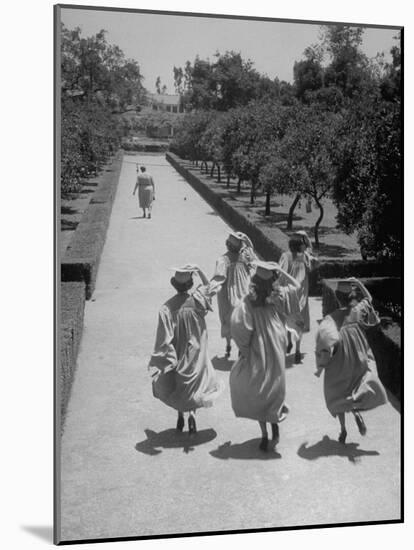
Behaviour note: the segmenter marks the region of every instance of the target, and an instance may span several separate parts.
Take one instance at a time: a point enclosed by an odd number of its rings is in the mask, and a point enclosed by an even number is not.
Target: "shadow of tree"
[[[353,251],[348,248],[337,245],[332,245],[321,242],[318,250],[318,254],[322,256],[337,257],[342,257],[348,255]]]
[[[61,208],[61,214],[66,215],[70,215],[75,214],[79,211],[78,210],[70,206],[62,205]]]
[[[232,444],[230,440],[221,445],[216,449],[210,452],[213,457],[226,460],[230,459],[253,460],[251,459],[266,460],[270,460],[283,458],[278,452],[271,448],[271,441],[269,441],[269,449],[266,453],[258,448],[261,440],[260,438],[255,438],[239,444]]]
[[[194,450],[194,447],[204,444],[216,438],[217,434],[214,429],[205,429],[192,434],[180,432],[175,429],[168,429],[158,433],[150,429],[146,429],[145,432],[147,439],[136,444],[135,449],[140,452],[152,456],[160,454],[163,451],[160,449],[171,449],[182,448],[186,454]]]
[[[286,230],[286,226],[288,218],[288,213],[278,212],[271,212],[268,216],[264,216],[263,209],[261,209],[261,214],[262,218],[261,223],[267,226],[273,226],[275,225],[284,230],[288,235],[288,231]],[[297,222],[303,218],[294,213],[293,218],[293,223]],[[299,227],[297,223],[294,228],[296,232],[296,225]]]
[[[235,361],[230,360],[226,357],[220,357],[216,356],[212,359],[212,363],[215,369],[221,371],[226,371],[226,372],[230,371]]]
[[[70,221],[66,220],[62,219],[64,220],[61,220],[61,231],[75,230],[79,222]]]
[[[371,451],[359,449],[359,443],[349,443],[343,444],[331,439],[329,436],[325,435],[321,441],[311,446],[307,446],[307,442],[303,443],[299,448],[297,454],[302,458],[309,460],[315,460],[322,457],[337,456],[347,458],[350,462],[354,463],[358,462],[358,459],[363,456],[377,456],[379,455],[378,451]]]

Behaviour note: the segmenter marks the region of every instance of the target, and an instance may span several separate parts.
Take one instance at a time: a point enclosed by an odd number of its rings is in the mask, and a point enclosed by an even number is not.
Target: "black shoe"
[[[177,431],[178,431],[182,432],[184,427],[184,418],[181,414],[178,418],[176,427]]]
[[[347,434],[346,430],[342,430],[340,433],[338,440],[340,443],[345,444],[346,439],[347,435]]]
[[[265,452],[267,452],[268,448],[268,437],[263,436],[261,442],[259,446],[259,449]]]
[[[195,433],[196,433],[197,429],[196,426],[196,422],[194,416],[190,415],[188,419],[188,423],[189,431],[190,434]]]
[[[298,364],[302,363],[302,354],[300,352],[296,352],[294,358],[294,364]]]
[[[279,436],[280,438],[279,431],[279,427],[277,423],[272,423],[272,440],[276,442],[277,444],[279,441]]]
[[[364,421],[362,417],[359,413],[354,413],[355,420],[360,434],[363,436],[365,436],[367,432],[367,428]]]

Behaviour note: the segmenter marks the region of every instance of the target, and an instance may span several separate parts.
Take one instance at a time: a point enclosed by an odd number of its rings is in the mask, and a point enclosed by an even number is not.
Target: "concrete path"
[[[255,422],[235,418],[232,413],[227,382],[231,363],[223,359],[224,343],[220,337],[217,310],[208,319],[210,355],[227,388],[214,407],[197,412],[198,434],[191,440],[186,433],[175,435],[175,412],[153,398],[146,367],[154,341],[158,307],[172,295],[167,267],[190,262],[198,263],[210,277],[216,259],[223,251],[228,227],[168,164],[162,156],[139,156],[157,182],[153,220],[143,219],[132,191],[135,179],[134,157],[126,155],[93,299],[86,305],[84,334],[62,442],[61,481],[61,540],[68,540],[305,525],[399,519],[400,512],[400,415],[390,404],[365,414],[369,434],[360,436],[353,421],[349,418],[348,445],[337,444],[338,425],[325,408],[322,390],[323,381],[314,377],[313,355],[316,320],[321,317],[321,302],[311,299],[312,332],[304,337],[303,350],[306,354],[303,365],[290,367],[287,372],[287,388],[291,414],[281,426],[281,440],[276,452],[264,454],[258,450],[259,427]]]

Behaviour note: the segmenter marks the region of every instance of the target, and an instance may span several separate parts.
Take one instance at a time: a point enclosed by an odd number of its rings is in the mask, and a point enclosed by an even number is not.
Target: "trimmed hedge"
[[[61,429],[63,429],[67,406],[71,391],[74,374],[76,367],[76,361],[82,334],[85,299],[85,284],[82,280],[81,282],[67,282],[61,283],[60,302],[60,367],[58,383],[59,387],[61,422]]]
[[[391,337],[387,332],[387,328],[381,326],[367,329],[366,334],[368,342],[373,352],[377,365],[378,373],[384,385],[399,399],[401,399],[401,372],[402,366],[400,336],[400,329],[396,331],[399,335]],[[373,306],[381,312],[384,302],[384,289],[389,288],[393,288],[395,297],[401,296],[401,281],[396,278],[374,278],[373,280],[365,279],[361,279],[373,296]],[[338,279],[325,279],[321,282],[322,290],[322,312],[324,316],[329,314],[339,306],[335,294],[336,283]],[[394,327],[399,326],[395,324]]]
[[[58,376],[61,417],[61,430],[63,430],[65,416],[76,368],[77,357],[82,333],[85,299],[90,299],[94,290],[97,273],[119,179],[122,164],[123,152],[120,152],[102,175],[98,186],[74,233],[69,245],[61,262],[61,285],[60,308],[61,323],[60,338],[60,368]]]
[[[223,196],[214,189],[214,185],[204,181],[183,165],[185,161],[173,153],[169,151],[166,155],[167,160],[206,201],[236,230],[246,233],[250,238],[259,254],[266,260],[278,260],[282,252],[287,249],[288,237],[280,230],[276,241],[268,236],[264,232],[256,223],[251,221],[245,214],[237,209],[233,208],[226,199],[227,195]],[[321,284],[321,278],[343,278],[353,276],[360,278],[375,276],[379,277],[390,276],[401,276],[402,267],[400,262],[382,262],[359,260],[333,260],[321,262],[318,268],[311,273],[310,280],[310,294],[314,296],[320,296],[322,291]]]
[[[109,222],[120,174],[122,164],[123,152],[121,151],[116,156],[112,163],[108,167],[92,197],[90,202],[81,219],[67,248],[61,263],[61,280],[66,282],[71,281],[84,281],[85,287],[86,299],[90,299],[94,290],[97,272]]]

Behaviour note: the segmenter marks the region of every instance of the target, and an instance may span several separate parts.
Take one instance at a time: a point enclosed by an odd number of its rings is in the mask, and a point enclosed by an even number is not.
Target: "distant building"
[[[183,113],[183,107],[181,103],[180,96],[179,94],[149,94],[149,105],[151,110],[156,112]]]

